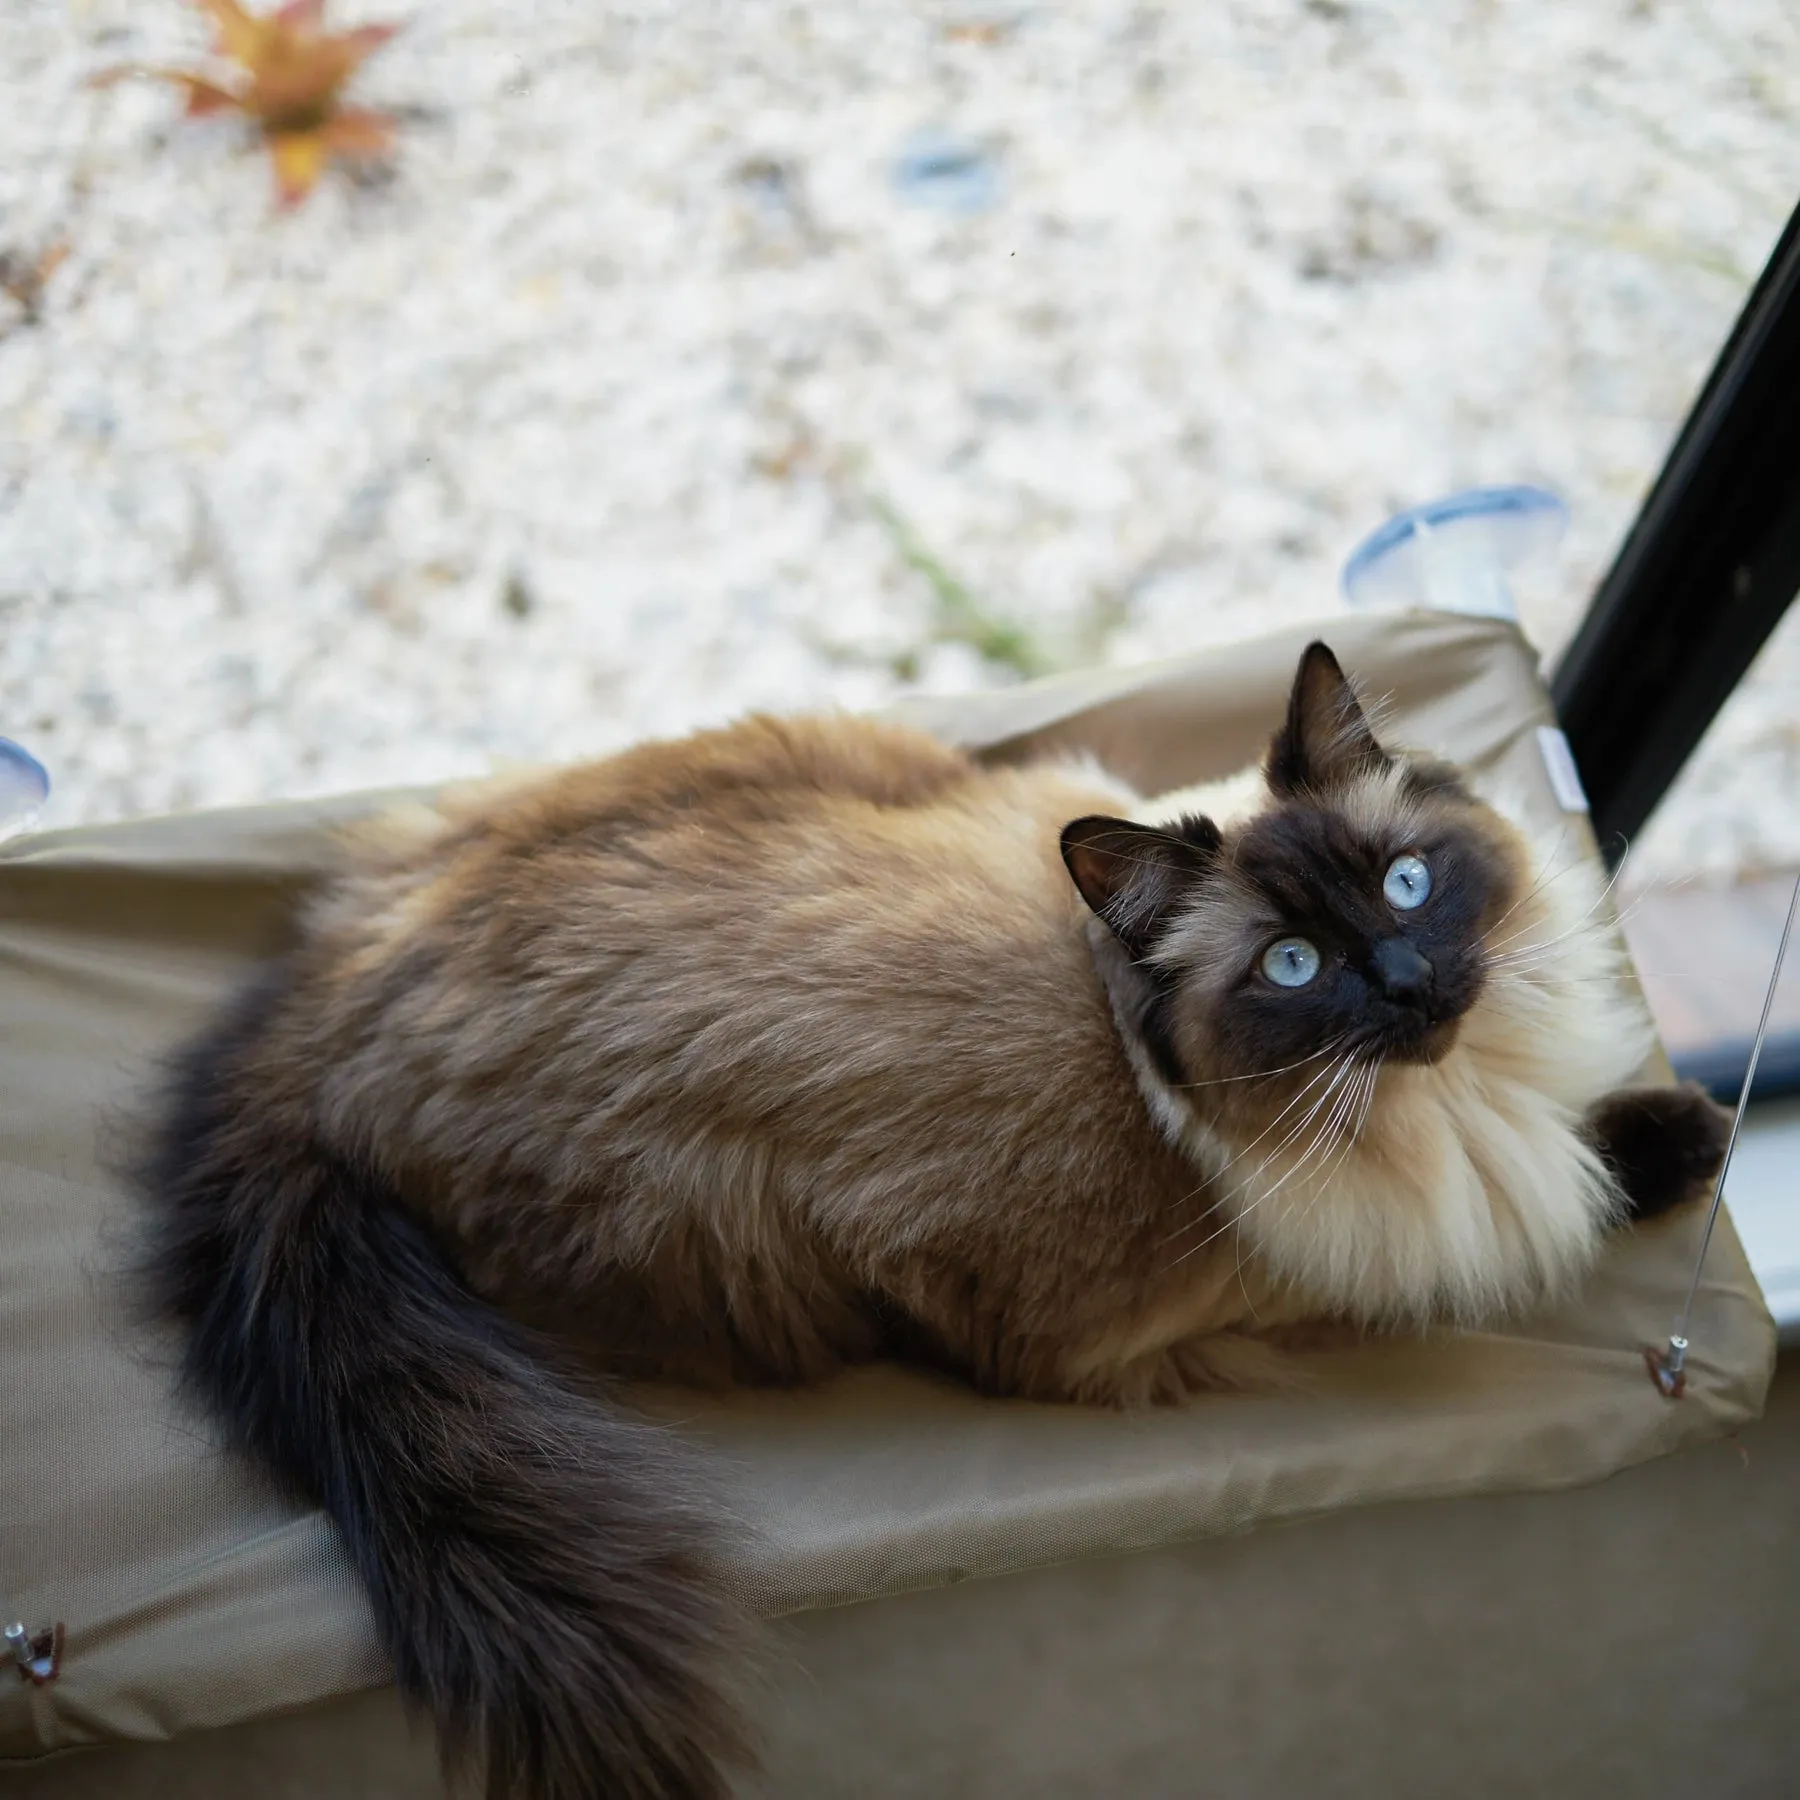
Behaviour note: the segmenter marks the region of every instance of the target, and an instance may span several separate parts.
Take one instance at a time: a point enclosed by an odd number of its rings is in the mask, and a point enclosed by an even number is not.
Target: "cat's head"
[[[1446,1054],[1484,985],[1484,940],[1523,891],[1526,860],[1517,834],[1441,763],[1384,750],[1331,650],[1316,642],[1301,657],[1285,718],[1264,759],[1265,801],[1252,815],[1223,827],[1194,814],[1162,827],[1095,815],[1074,821],[1062,833],[1062,856],[1082,897],[1111,933],[1113,960],[1129,967],[1139,992],[1133,1025],[1165,1079],[1176,1085],[1246,1077],[1346,1052],[1361,1060],[1431,1062]]]

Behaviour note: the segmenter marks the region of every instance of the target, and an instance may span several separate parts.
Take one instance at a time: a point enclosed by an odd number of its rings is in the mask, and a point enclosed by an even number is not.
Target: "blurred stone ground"
[[[358,97],[404,112],[401,153],[386,179],[331,178],[302,211],[273,214],[266,167],[228,122],[184,123],[168,89],[85,85],[109,64],[197,60],[205,33],[178,0],[10,0],[0,12],[0,250],[14,276],[62,260],[0,301],[0,726],[52,766],[52,823],[473,772],[498,759],[569,757],[760,707],[875,704],[907,688],[979,685],[1072,661],[1157,656],[1333,608],[1343,554],[1390,510],[1471,482],[1537,480],[1565,496],[1575,518],[1560,564],[1522,596],[1532,637],[1552,655],[1577,619],[1800,188],[1800,16],[1787,0],[1568,0],[1556,7],[1310,0],[1048,5],[392,0],[333,13],[409,21],[368,67]],[[1800,612],[1767,652],[1634,857],[1635,882],[1800,858]]]

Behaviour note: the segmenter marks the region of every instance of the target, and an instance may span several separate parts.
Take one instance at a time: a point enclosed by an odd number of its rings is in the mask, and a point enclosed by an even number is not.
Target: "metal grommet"
[[[32,1634],[21,1620],[4,1627],[4,1636],[21,1679],[39,1686],[49,1685],[58,1675],[65,1630],[60,1622]]]

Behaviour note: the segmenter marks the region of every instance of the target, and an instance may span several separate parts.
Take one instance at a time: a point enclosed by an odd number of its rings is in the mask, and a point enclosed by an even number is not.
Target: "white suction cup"
[[[1508,573],[1552,551],[1567,525],[1567,508],[1555,495],[1529,485],[1469,489],[1413,508],[1388,520],[1361,543],[1346,562],[1341,579],[1345,597],[1354,607],[1415,607],[1516,620],[1518,615],[1507,580]]]
[[[50,789],[49,776],[43,765],[20,746],[9,739],[0,736],[0,840],[27,829],[34,823]]]

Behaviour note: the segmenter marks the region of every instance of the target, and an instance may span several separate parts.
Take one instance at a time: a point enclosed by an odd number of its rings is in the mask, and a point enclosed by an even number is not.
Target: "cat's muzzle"
[[[1451,1048],[1463,1010],[1445,988],[1433,963],[1404,937],[1394,936],[1374,944],[1367,968],[1374,994],[1367,1050],[1382,1060],[1433,1063]]]

